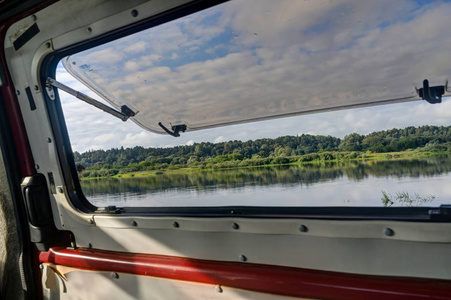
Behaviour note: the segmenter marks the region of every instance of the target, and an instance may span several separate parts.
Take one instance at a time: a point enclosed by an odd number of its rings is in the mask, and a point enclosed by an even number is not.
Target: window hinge
[[[429,86],[429,82],[426,78],[423,82],[423,88],[420,88],[418,91],[419,96],[424,100],[432,104],[442,103],[442,96],[445,92],[445,86],[441,85],[442,86],[435,86],[431,87]]]
[[[179,137],[180,135],[180,131],[183,132],[185,132],[187,128],[188,127],[184,124],[181,124],[172,126],[172,131],[171,131],[167,128],[160,122],[158,124],[165,132],[174,137]]]
[[[135,112],[126,105],[121,105],[121,111],[116,110],[90,97],[67,86],[60,82],[59,82],[52,78],[48,77],[46,83],[46,89],[48,97],[53,100],[55,99],[55,95],[52,87],[54,87],[64,91],[89,104],[94,106],[120,119],[125,122],[127,120],[131,117],[135,116],[137,112]]]

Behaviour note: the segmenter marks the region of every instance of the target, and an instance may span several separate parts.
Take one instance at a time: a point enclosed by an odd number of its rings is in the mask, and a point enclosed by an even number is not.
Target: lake
[[[178,174],[163,174],[145,177],[96,179],[81,182],[84,193],[90,202],[97,206],[140,207],[185,206],[380,206],[384,206],[382,190],[392,196],[393,206],[437,206],[451,202],[451,158],[447,156],[435,156],[435,157],[407,160],[336,163],[324,164],[320,166],[286,166],[207,171]],[[414,201],[406,203],[395,196],[407,192]]]

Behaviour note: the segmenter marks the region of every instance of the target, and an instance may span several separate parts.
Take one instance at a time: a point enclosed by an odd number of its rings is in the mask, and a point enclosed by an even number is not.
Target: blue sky
[[[122,99],[129,99],[138,111],[138,120],[152,127],[160,120],[167,125],[179,121],[195,126],[228,120],[238,121],[250,116],[256,117],[267,114],[290,112],[323,105],[354,103],[358,100],[380,100],[415,94],[415,88],[425,77],[433,80],[432,84],[444,84],[451,70],[447,63],[447,45],[451,45],[451,38],[441,34],[450,24],[451,5],[442,2],[419,9],[416,1],[388,1],[368,2],[344,0],[337,4],[327,1],[258,1],[258,6],[248,1],[233,1],[228,5],[194,15],[86,52],[72,57],[77,66],[88,64],[93,71],[82,73],[96,83],[101,91],[120,107]],[[187,132],[178,138],[148,132],[131,121],[125,123],[61,92],[60,95],[74,151],[140,146],[165,147],[205,141],[217,142],[303,134],[319,134],[340,137],[353,132],[364,134],[374,131],[410,126],[433,125],[449,125],[451,118],[450,99],[439,105],[433,105],[420,101],[322,113]],[[95,98],[101,99],[72,77],[59,64],[57,72],[58,80]]]

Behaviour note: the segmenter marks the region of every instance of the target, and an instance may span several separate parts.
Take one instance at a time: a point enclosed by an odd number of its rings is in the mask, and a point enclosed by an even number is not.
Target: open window
[[[447,48],[433,46],[444,38],[440,33],[446,21],[430,24],[424,15],[433,16],[447,9],[449,5],[374,3],[313,3],[296,1],[270,2],[236,0],[220,4],[63,58],[56,76],[106,104],[145,130],[126,124],[87,105],[77,112],[75,107],[81,103],[62,95],[70,132],[77,147],[75,157],[84,195],[97,207],[215,207],[240,206],[263,207],[438,207],[449,202],[450,193],[442,188],[449,173],[450,126],[443,117],[436,120],[442,109],[432,105],[441,102],[448,92],[448,75],[451,67],[441,62]],[[402,47],[398,47],[401,32],[406,39]],[[66,71],[81,82],[84,87],[68,77]],[[212,127],[205,135],[194,131]],[[161,138],[145,131],[166,135]],[[161,148],[161,145],[171,145],[177,148]],[[137,146],[157,145],[150,149]],[[389,6],[391,13],[381,14]],[[239,135],[246,131],[246,140]],[[265,120],[291,116],[287,119]],[[413,31],[405,28],[425,28]],[[160,140],[153,144],[148,139]]]
[[[448,88],[449,66],[442,66],[442,57],[447,53],[444,47],[435,47],[442,39],[441,31],[449,25],[442,21],[431,26],[424,15],[437,13],[439,6],[419,5],[406,6],[393,4],[390,14],[375,14],[387,8],[383,3],[359,4],[352,1],[348,3],[313,3],[294,1],[270,2],[235,0],[207,9],[63,59],[66,70],[119,110],[126,107],[132,112],[131,119],[146,130],[164,134],[168,130],[186,131],[298,114],[419,99],[428,94],[428,101],[438,101]],[[407,39],[400,48],[399,34]],[[402,31],[410,26],[418,29],[411,32]],[[424,78],[429,82],[424,93]]]

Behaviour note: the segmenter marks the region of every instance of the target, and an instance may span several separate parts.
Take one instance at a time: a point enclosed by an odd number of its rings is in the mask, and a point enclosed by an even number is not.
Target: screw
[[[36,91],[40,90],[39,89],[39,88],[36,84],[34,87],[35,92]]]
[[[45,44],[46,48],[50,48],[51,44],[48,42]]]
[[[233,223],[232,226],[233,229],[238,230],[239,229],[239,225],[237,223]]]
[[[31,15],[32,21],[36,21],[37,19],[36,15],[32,15],[32,17]]]
[[[90,27],[88,27],[87,30],[87,32],[91,33],[92,32],[92,28]]]
[[[87,248],[92,248],[92,244],[90,243],[88,243],[87,246]]]
[[[133,220],[132,222],[131,220],[131,225],[135,227],[138,226],[137,222]]]
[[[115,272],[113,272],[112,271],[111,276],[113,279],[118,279],[119,278],[119,274]]]
[[[62,187],[58,187],[58,191],[59,193],[63,193],[64,191]]]
[[[20,95],[20,91],[18,90],[16,90],[16,95]]]
[[[304,225],[300,225],[299,230],[299,231],[304,232],[308,232],[308,228]]]
[[[394,236],[395,233],[394,232],[391,228],[385,228],[384,230],[384,234],[387,236]]]
[[[37,170],[40,168],[38,164],[35,164],[36,171]]]
[[[52,142],[52,139],[51,138],[47,138],[47,142],[50,143]]]
[[[137,17],[138,15],[138,11],[136,10],[132,10],[131,13],[132,17]]]
[[[244,255],[240,255],[240,261],[245,262],[247,261],[247,257]]]
[[[174,228],[179,228],[179,226],[180,226],[178,222],[174,222],[173,225]]]
[[[216,285],[215,288],[215,289],[218,293],[222,293],[223,291],[222,287],[220,285]]]

